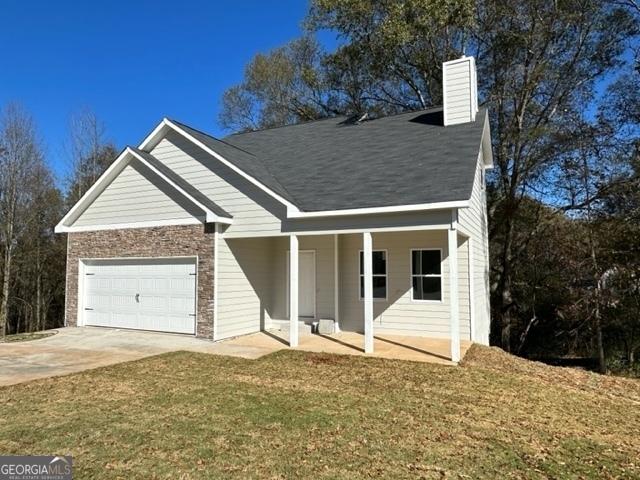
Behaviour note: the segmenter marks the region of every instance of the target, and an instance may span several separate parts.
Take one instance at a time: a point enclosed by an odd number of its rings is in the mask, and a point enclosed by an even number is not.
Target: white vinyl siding
[[[471,207],[459,210],[459,224],[471,235],[472,239],[473,289],[474,312],[475,316],[474,341],[488,345],[490,328],[489,274],[488,226],[486,204],[486,191],[483,187],[483,159],[481,153],[478,158],[471,199]],[[464,267],[462,258],[460,260],[461,267]]]
[[[221,237],[219,242],[218,257],[218,299],[217,340],[254,332],[272,327],[272,320],[287,320],[287,257],[289,245],[288,237],[270,237],[250,239],[226,239]],[[334,318],[334,289],[333,236],[320,236],[300,237],[299,250],[315,251],[316,265],[316,318]]]
[[[387,288],[388,300],[374,302],[374,332],[448,338],[450,334],[450,323],[447,240],[446,231],[418,231],[412,232],[373,233],[373,248],[387,250]],[[358,278],[359,262],[358,258],[362,245],[362,234],[350,234],[341,237],[340,248],[340,317],[342,330],[363,331],[363,304],[358,300],[359,292]],[[442,270],[443,274],[443,302],[416,302],[411,299],[410,251],[414,248],[438,248],[443,250]],[[460,332],[463,339],[470,338],[468,295],[464,296],[464,288],[469,286],[460,281]],[[463,255],[464,247],[459,248],[460,277],[464,277],[463,263],[466,263],[467,255]]]
[[[260,331],[265,324],[269,322],[270,315],[268,311],[272,280],[271,273],[271,251],[273,239],[239,239],[227,240],[220,237],[218,253],[218,284],[217,291],[218,295],[216,327],[217,340]]]
[[[175,132],[170,132],[151,152],[151,154],[234,217],[233,223],[225,233],[225,237],[271,235],[279,233],[281,229],[281,221],[273,212],[283,216],[286,210],[284,206],[247,181],[207,153]]]
[[[458,294],[459,310],[461,329],[461,339],[466,340],[471,340],[471,314],[469,288],[469,272],[468,240],[460,235],[458,237]]]
[[[199,217],[204,218],[204,212],[191,205],[177,193],[171,192],[160,183],[155,183],[140,172],[145,170],[135,160],[126,166],[123,170],[89,206],[81,214],[71,226],[89,226],[132,223],[150,221],[183,221]]]
[[[477,109],[475,69],[474,59],[470,57],[450,62],[446,62],[443,66],[443,101],[445,108],[444,112],[445,118],[445,125],[452,125],[469,122],[474,120]]]

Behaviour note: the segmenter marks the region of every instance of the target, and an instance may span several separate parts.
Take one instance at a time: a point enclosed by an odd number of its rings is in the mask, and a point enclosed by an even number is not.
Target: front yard
[[[255,361],[193,353],[174,353],[59,378],[49,379],[0,389],[0,451],[4,454],[73,454],[76,478],[481,478],[587,478],[640,477],[640,382],[538,365],[487,348],[473,347],[461,368],[407,362],[285,351]]]

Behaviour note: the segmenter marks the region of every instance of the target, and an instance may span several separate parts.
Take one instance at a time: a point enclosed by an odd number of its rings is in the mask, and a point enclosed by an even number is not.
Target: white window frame
[[[387,249],[372,249],[372,256],[374,252],[385,252],[386,272],[384,275],[378,274],[372,274],[372,277],[385,277],[386,280],[385,297],[383,298],[372,297],[374,302],[388,302],[389,282],[389,255]],[[364,274],[360,274],[360,254],[364,259],[364,251],[360,248],[358,255],[358,268],[357,287],[358,297],[360,301],[364,301],[364,298],[360,296],[360,278],[365,276]]]
[[[416,303],[441,304],[445,302],[444,287],[444,277],[443,254],[443,248],[427,247],[417,247],[415,248],[411,248],[409,252],[409,289],[411,302]],[[440,255],[440,274],[429,274],[413,275],[413,251],[438,251]],[[440,278],[441,300],[435,300],[415,299],[413,296],[413,277],[419,277]]]

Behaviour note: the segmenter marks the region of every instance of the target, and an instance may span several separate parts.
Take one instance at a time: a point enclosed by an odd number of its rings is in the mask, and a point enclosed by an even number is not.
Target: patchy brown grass
[[[594,372],[573,368],[566,368],[550,366],[540,362],[535,362],[511,355],[496,347],[481,347],[476,345],[471,348],[464,360],[464,365],[468,367],[486,369],[512,375],[520,375],[526,378],[535,379],[546,384],[608,396],[612,398],[624,398],[640,405],[640,380],[624,377],[601,375]]]
[[[179,352],[77,374],[0,389],[0,452],[30,454],[72,453],[78,478],[551,478],[640,478],[640,382],[542,365],[512,357],[496,349],[473,347],[460,368],[348,356],[282,351],[256,361]]]
[[[43,332],[23,333],[8,335],[4,337],[5,338],[0,337],[0,343],[6,343],[21,342],[28,341],[37,340],[49,337],[58,333],[54,331],[50,331],[48,332]]]

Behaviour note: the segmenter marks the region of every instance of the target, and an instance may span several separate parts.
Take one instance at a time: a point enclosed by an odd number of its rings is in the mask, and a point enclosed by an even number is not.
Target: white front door
[[[84,261],[83,276],[83,295],[81,309],[85,325],[195,334],[195,312],[196,266],[195,259],[176,258],[172,259],[92,260]]]
[[[315,317],[315,292],[316,288],[315,281],[316,276],[315,251],[299,251],[299,316],[304,317]]]

